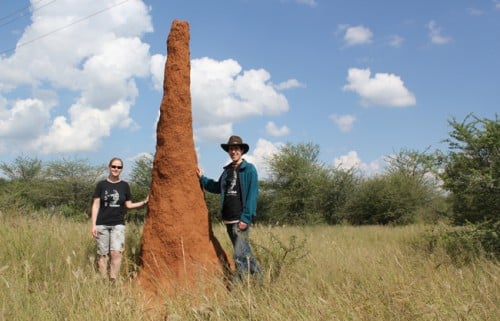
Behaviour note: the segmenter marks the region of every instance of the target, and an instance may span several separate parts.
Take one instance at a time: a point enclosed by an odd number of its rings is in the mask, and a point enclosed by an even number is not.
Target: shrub
[[[468,264],[482,258],[487,258],[497,260],[500,258],[500,225],[498,222],[494,224],[487,222],[479,225],[470,224],[460,227],[440,226],[427,232],[425,237],[427,250],[431,253],[435,253],[443,250],[450,258],[453,263],[457,265]]]
[[[500,214],[500,121],[497,115],[494,120],[480,119],[472,115],[468,115],[463,122],[458,122],[454,119],[449,122],[453,129],[447,142],[450,150],[448,156],[444,159],[445,169],[441,176],[444,182],[444,188],[451,192],[453,204],[453,221],[458,225],[469,222],[478,223],[488,221],[493,224],[499,220]]]
[[[383,175],[377,176],[362,181],[347,202],[343,210],[342,217],[348,222],[355,225],[374,224],[380,224],[384,225],[388,224],[403,225],[413,223],[416,219],[416,213],[421,208],[427,208],[432,201],[432,194],[425,184],[414,177],[405,175],[400,173],[391,173]]]
[[[289,269],[298,262],[307,256],[306,239],[299,240],[297,236],[291,235],[288,240],[288,244],[281,240],[270,231],[268,235],[269,236],[267,244],[258,244],[251,240],[250,240],[256,256],[262,266],[261,267],[264,271],[268,271],[270,281],[273,282],[277,280],[285,269]]]

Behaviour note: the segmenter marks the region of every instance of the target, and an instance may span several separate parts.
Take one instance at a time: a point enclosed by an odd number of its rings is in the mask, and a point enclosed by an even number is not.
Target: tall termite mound
[[[197,160],[193,137],[190,86],[189,22],[174,20],[167,41],[167,59],[165,68],[163,89],[164,93],[160,108],[160,116],[157,128],[157,143],[152,172],[152,181],[147,216],[145,221],[141,243],[139,282],[143,287],[156,293],[159,291],[171,293],[178,288],[186,289],[203,286],[204,282],[216,275],[223,276],[227,267],[227,256],[213,234],[203,193],[196,174]]]

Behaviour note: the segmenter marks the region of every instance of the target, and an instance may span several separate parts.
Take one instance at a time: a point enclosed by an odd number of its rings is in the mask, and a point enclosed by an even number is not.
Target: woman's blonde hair
[[[123,166],[123,162],[121,158],[117,157],[113,157],[109,162],[108,166],[111,166],[114,161],[120,161],[121,165],[122,166]]]

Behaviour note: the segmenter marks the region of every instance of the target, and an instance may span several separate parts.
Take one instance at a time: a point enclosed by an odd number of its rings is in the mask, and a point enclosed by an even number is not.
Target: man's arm
[[[198,166],[196,170],[196,173],[199,179],[201,185],[203,189],[207,190],[207,191],[212,193],[219,194],[221,193],[219,181],[216,181],[207,177],[203,175],[203,172],[199,166]]]

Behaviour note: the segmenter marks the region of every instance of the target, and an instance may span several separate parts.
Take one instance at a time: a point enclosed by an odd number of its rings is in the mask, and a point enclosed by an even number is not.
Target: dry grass
[[[296,255],[297,261],[284,261],[278,278],[272,281],[270,277],[274,262],[267,257],[260,257],[267,273],[263,285],[243,283],[227,292],[222,285],[210,296],[180,293],[174,297],[165,297],[155,313],[150,311],[134,281],[129,276],[136,270],[133,261],[140,243],[140,227],[129,225],[127,239],[127,260],[123,270],[123,280],[118,284],[110,284],[96,275],[93,262],[95,244],[90,237],[89,224],[69,222],[59,218],[29,218],[0,215],[0,320],[327,320],[498,320],[500,315],[499,264],[484,259],[462,267],[452,266],[443,254],[429,255],[411,246],[413,240],[418,238],[425,227],[413,226],[399,228],[334,226],[255,228],[250,232],[257,251],[261,246],[271,251],[280,251],[273,240],[279,239],[286,247],[292,237],[305,242],[302,247],[297,247],[288,254],[288,258]],[[231,248],[223,227],[215,226],[215,233],[226,248]]]

